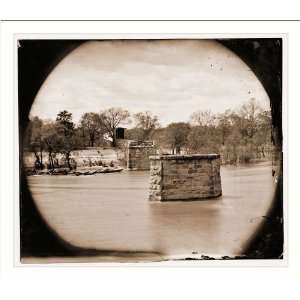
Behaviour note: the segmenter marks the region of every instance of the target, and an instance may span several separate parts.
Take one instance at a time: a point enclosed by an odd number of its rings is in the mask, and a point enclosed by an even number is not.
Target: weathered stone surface
[[[149,158],[150,156],[155,154],[156,152],[153,143],[149,142],[145,142],[140,144],[136,142],[132,142],[128,145],[127,156],[127,168],[130,170],[149,170],[150,168],[150,163]],[[158,171],[154,168],[151,172],[157,172]]]
[[[157,201],[180,200],[185,200],[200,199],[220,196],[222,193],[220,173],[220,156],[217,154],[203,154],[195,155],[170,155],[150,156],[150,185],[149,200]]]

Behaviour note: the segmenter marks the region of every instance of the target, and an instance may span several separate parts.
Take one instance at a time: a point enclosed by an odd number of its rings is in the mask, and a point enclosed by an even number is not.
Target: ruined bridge
[[[170,155],[156,155],[156,151],[153,142],[129,142],[127,152],[127,168],[130,170],[150,170],[150,181],[149,200],[154,201],[194,200],[199,199],[212,198],[220,196],[222,192],[220,170],[220,155],[216,154]]]

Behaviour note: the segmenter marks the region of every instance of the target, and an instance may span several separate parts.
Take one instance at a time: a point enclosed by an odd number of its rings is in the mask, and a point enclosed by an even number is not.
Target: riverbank
[[[69,168],[56,168],[48,170],[49,169],[41,170],[27,170],[26,173],[27,176],[48,175],[72,175],[76,176],[87,175],[92,175],[104,173],[109,173],[120,172],[124,169],[118,166],[93,166],[91,167],[82,167],[78,168],[75,170],[73,170]]]
[[[44,168],[42,170],[36,167],[36,160],[34,154],[30,152],[23,152],[23,171],[27,176],[38,175],[74,175],[78,176],[83,175],[92,175],[100,173],[104,173],[119,172],[123,170],[122,166],[123,164],[123,153],[118,149],[94,147],[94,148],[72,151],[70,158],[71,169],[65,160],[64,156],[60,154],[56,154],[53,160],[54,166],[49,164],[48,156],[49,156],[47,152],[43,152],[41,156],[43,157],[43,164]]]

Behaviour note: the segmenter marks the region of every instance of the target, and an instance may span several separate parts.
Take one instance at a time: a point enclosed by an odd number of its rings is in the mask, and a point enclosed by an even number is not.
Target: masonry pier
[[[132,141],[128,143],[127,156],[127,168],[130,170],[150,170],[150,164],[149,157],[156,154],[156,151],[154,145],[152,141],[136,142],[138,141]]]
[[[194,154],[192,155],[162,155],[150,156],[150,187],[149,200],[156,201],[192,200],[216,197],[220,196],[222,193],[220,171],[220,155],[216,154]]]

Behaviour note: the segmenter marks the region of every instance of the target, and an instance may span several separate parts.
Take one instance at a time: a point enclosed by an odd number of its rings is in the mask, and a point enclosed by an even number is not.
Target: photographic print
[[[20,186],[19,203],[21,264],[40,263],[129,263],[196,260],[242,260],[283,259],[284,239],[283,197],[282,112],[282,76],[283,38],[248,38],[246,34],[244,38],[234,38],[104,39],[32,39],[20,38],[17,42]]]

